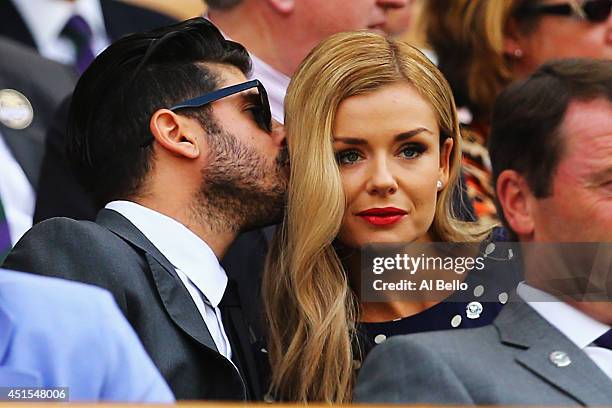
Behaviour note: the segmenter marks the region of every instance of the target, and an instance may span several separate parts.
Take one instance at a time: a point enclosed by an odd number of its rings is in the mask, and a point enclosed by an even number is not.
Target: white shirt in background
[[[73,44],[69,39],[59,36],[70,17],[76,14],[80,15],[89,25],[93,33],[92,50],[95,56],[105,49],[110,43],[106,30],[100,0],[76,0],[72,1],[62,0],[7,0],[12,1],[27,25],[33,37],[40,54],[50,59],[69,65],[74,65],[76,58],[76,52]]]
[[[10,238],[13,246],[19,240],[26,231],[32,227],[35,204],[35,192],[26,175],[21,167],[14,157],[2,136],[0,132],[0,198],[8,222]]]

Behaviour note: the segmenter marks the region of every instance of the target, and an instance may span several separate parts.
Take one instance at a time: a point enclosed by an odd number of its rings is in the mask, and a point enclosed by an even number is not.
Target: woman
[[[494,192],[490,184],[491,171],[488,153],[486,147],[491,110],[494,100],[502,89],[513,80],[527,77],[541,64],[551,59],[569,57],[612,58],[612,19],[611,15],[612,0],[565,0],[565,2],[542,0],[429,0],[423,3],[422,18],[427,40],[437,57],[440,69],[448,79],[462,113],[461,120],[466,126],[463,149],[464,154],[463,167],[467,189],[467,194],[474,208],[476,218],[485,221],[497,221],[496,211],[493,201]]]
[[[334,35],[315,48],[302,64],[290,84],[286,99],[286,126],[291,166],[288,208],[269,257],[264,283],[264,295],[270,328],[269,351],[273,374],[272,389],[276,396],[285,400],[339,402],[350,401],[354,369],[358,368],[364,343],[357,341],[358,328],[368,324],[393,323],[394,319],[420,315],[437,307],[435,302],[399,302],[373,303],[359,302],[357,296],[360,277],[358,248],[368,243],[453,242],[478,242],[483,235],[472,226],[453,218],[450,201],[457,182],[461,153],[459,126],[451,91],[443,76],[423,54],[408,45],[372,33],[357,32]],[[438,326],[427,329],[451,328],[446,314]],[[491,316],[461,326],[487,324]],[[421,327],[406,327],[402,332],[419,331]],[[431,315],[429,320],[440,321]]]

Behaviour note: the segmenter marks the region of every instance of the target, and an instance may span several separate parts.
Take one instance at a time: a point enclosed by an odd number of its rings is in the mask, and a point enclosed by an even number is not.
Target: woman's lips
[[[402,219],[407,213],[406,211],[397,208],[391,207],[386,207],[384,208],[373,208],[363,211],[359,212],[357,215],[371,224],[377,226],[383,226],[390,225],[396,223]]]

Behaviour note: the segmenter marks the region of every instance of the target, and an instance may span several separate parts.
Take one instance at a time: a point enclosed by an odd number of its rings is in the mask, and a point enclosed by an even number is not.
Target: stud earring
[[[518,59],[522,58],[524,54],[522,49],[518,48],[513,51],[513,53],[514,57]]]
[[[443,184],[441,180],[438,180],[437,183],[437,189],[440,190],[443,188]]]

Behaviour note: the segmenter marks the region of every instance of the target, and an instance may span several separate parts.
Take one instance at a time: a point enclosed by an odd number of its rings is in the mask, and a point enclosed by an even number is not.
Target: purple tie
[[[0,201],[0,265],[1,265],[12,246],[10,238],[8,222],[4,210],[1,200]]]
[[[612,350],[612,330],[608,330],[608,331],[598,338],[593,342],[596,345],[600,347],[605,348]]]
[[[83,73],[96,56],[93,54],[91,42],[92,43],[93,34],[89,25],[83,17],[75,13],[67,22],[60,35],[67,38],[75,45],[76,55],[76,61],[75,66],[79,73]]]

